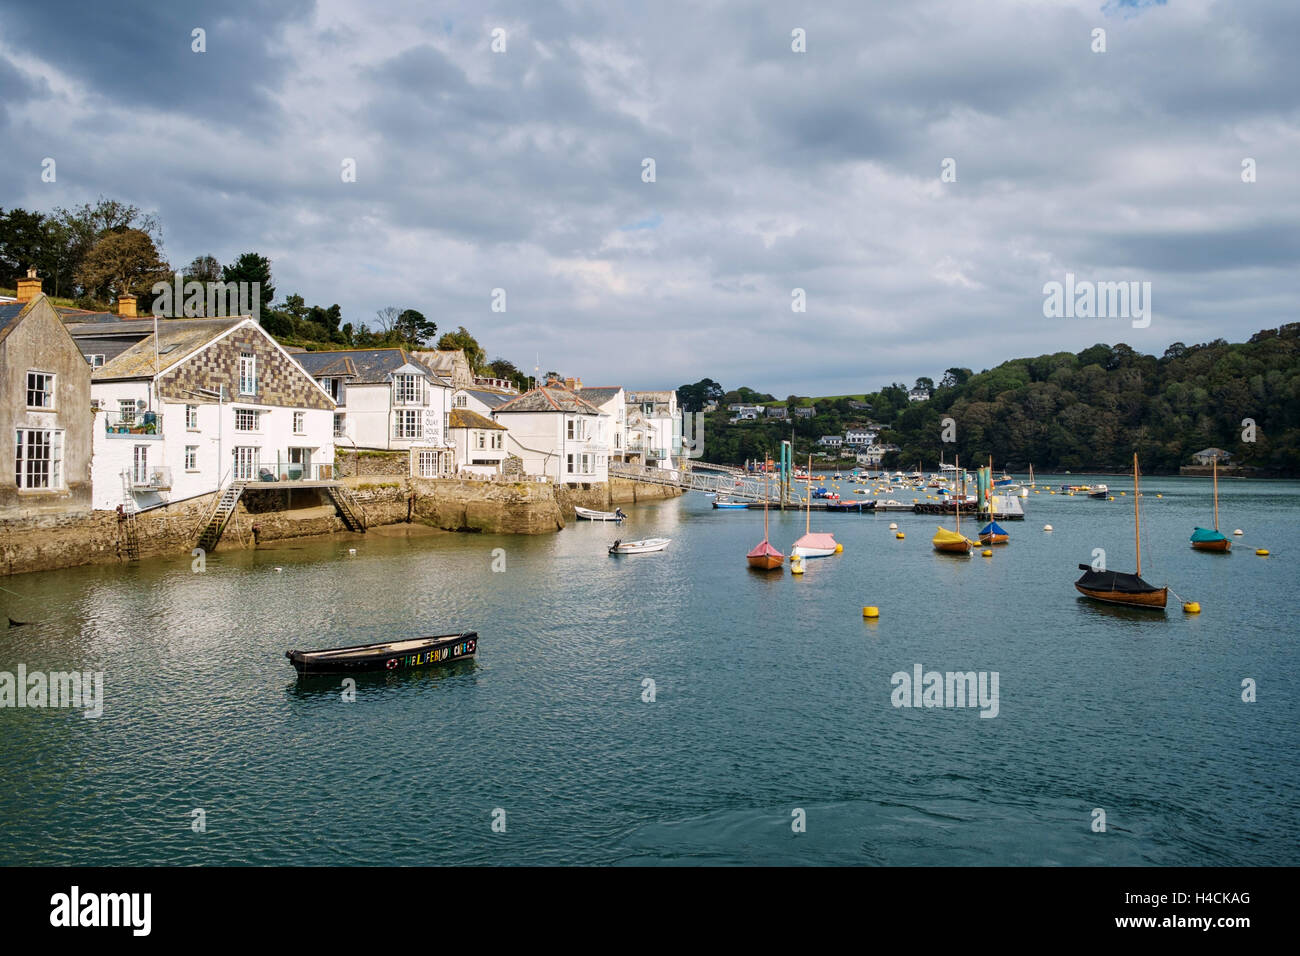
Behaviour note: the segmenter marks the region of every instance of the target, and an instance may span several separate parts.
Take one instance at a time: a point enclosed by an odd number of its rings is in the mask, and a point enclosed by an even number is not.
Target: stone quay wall
[[[543,534],[560,530],[575,519],[574,505],[608,511],[618,506],[681,496],[678,489],[619,480],[570,488],[534,481],[463,479],[417,479],[390,475],[356,476],[344,482],[371,527],[411,522],[454,532],[504,534]],[[127,560],[127,523],[114,512],[90,511],[69,514],[0,518],[0,575]],[[247,548],[282,539],[345,532],[347,528],[324,490],[250,486],[244,493],[216,550]],[[139,513],[134,520],[140,557],[175,555],[190,551],[216,503],[215,493]]]

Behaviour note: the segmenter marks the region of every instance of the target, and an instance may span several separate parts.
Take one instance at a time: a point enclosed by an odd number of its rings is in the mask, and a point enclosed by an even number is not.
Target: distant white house
[[[866,428],[850,428],[846,430],[844,437],[844,444],[850,446],[867,446],[871,444],[875,441],[879,430]]]
[[[214,319],[166,319],[159,327],[94,370],[91,381],[91,399],[95,412],[92,470],[93,502],[97,510],[145,508],[211,493],[233,481],[310,480],[333,477],[334,447],[333,429],[334,401],[251,316]]]
[[[795,417],[808,418],[815,417],[816,413],[816,406],[797,406],[792,409],[791,414]]]
[[[912,402],[927,400],[931,397],[931,393],[929,389],[923,388],[913,388],[908,393],[908,399]]]
[[[361,349],[295,353],[294,357],[337,403],[333,431],[342,446],[374,450],[421,450],[439,474],[452,470],[454,445],[445,431],[451,407],[452,385],[403,348]]]
[[[836,435],[824,435],[818,440],[818,444],[824,447],[835,448],[841,447],[844,443],[844,436]]]
[[[1207,466],[1217,462],[1222,465],[1232,458],[1231,452],[1215,447],[1210,447],[1200,450],[1192,455],[1194,462],[1198,465]]]

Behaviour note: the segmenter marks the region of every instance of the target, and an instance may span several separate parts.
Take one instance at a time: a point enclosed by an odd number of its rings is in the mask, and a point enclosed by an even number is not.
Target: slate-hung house
[[[95,509],[145,508],[213,492],[233,482],[331,479],[334,458],[333,419],[335,405],[327,393],[250,316],[208,319],[160,319],[157,334],[150,333],[93,371],[90,400],[95,408],[93,477]]]
[[[50,302],[39,291],[40,279],[19,279],[19,301],[0,305],[0,469],[0,514],[13,515],[88,511],[91,506],[91,370]]]
[[[336,402],[334,434],[342,447],[375,450],[410,450],[415,474],[427,477],[451,472],[454,464],[454,445],[447,432],[452,386],[402,347],[360,350],[340,350],[297,353],[293,356]]]

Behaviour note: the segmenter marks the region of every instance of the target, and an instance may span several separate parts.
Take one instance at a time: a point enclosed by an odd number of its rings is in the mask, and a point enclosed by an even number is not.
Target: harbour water
[[[1107,476],[1114,502],[1030,494],[1027,521],[1008,524],[1012,542],[989,558],[938,556],[929,545],[938,519],[911,515],[812,515],[813,531],[833,530],[845,553],[809,562],[804,576],[748,570],[743,555],[762,538],[761,512],[713,510],[702,495],[632,507],[623,527],[580,522],[553,536],[352,535],[212,556],[198,574],[187,557],[26,575],[0,580],[9,616],[32,623],[0,634],[0,671],[104,671],[104,716],[87,720],[76,710],[0,709],[0,864],[1032,864],[1300,864],[1300,676],[1295,665],[1300,483],[1221,481],[1221,527],[1246,530],[1229,556],[1192,552],[1187,535],[1213,519],[1207,479],[1144,478],[1143,576],[1203,608],[1186,616],[1173,595],[1166,615],[1092,605],[1075,593],[1076,566],[1104,547],[1110,568],[1133,571],[1131,483]],[[437,670],[358,678],[355,703],[344,702],[339,678],[297,679],[283,652],[464,629],[480,631],[479,659]],[[924,670],[998,672],[999,709],[894,707],[892,674]],[[670,536],[661,554],[610,558],[611,540]],[[785,552],[804,528],[803,514],[772,514],[772,542]],[[1089,478],[1040,475],[1040,488]],[[1257,702],[1242,701],[1245,679],[1257,683]],[[1093,832],[1095,809],[1105,810],[1106,832]],[[805,811],[806,832],[793,832],[796,808]],[[880,606],[879,621],[863,620],[863,605]],[[192,829],[196,808],[205,811],[205,833]]]

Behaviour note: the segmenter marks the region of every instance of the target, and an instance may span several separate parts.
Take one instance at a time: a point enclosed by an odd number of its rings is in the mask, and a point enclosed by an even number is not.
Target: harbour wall
[[[540,534],[559,531],[575,519],[574,505],[608,511],[617,506],[681,496],[678,489],[613,479],[609,482],[568,488],[547,483],[452,479],[415,479],[402,476],[365,474],[344,480],[370,527],[412,522],[453,533]],[[114,512],[92,511],[0,519],[0,574],[6,575],[89,564],[118,563],[128,561],[128,522]],[[248,548],[283,539],[346,532],[347,527],[322,489],[280,489],[249,486],[242,497],[216,550]],[[133,520],[139,557],[183,554],[194,548],[199,530],[214,509],[216,494],[209,494],[139,513]]]

